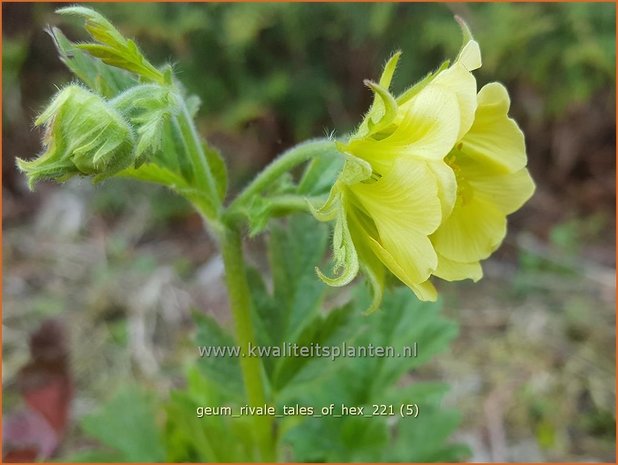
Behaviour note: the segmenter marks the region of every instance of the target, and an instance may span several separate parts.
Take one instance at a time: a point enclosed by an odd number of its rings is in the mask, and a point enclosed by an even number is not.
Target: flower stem
[[[272,185],[275,180],[296,166],[326,151],[335,149],[335,141],[328,139],[312,139],[293,147],[282,154],[265,168],[236,198],[229,207],[227,211],[232,212],[256,195]]]
[[[252,320],[251,308],[252,302],[244,263],[241,238],[239,231],[231,226],[224,230],[221,244],[227,287],[234,321],[236,341],[242,352],[247,355],[239,359],[248,403],[252,406],[263,406],[266,402],[266,395],[262,372],[261,359],[248,356],[248,349],[250,345],[256,344]],[[262,461],[271,462],[276,459],[273,417],[266,415],[257,415],[253,417],[255,423],[254,436],[260,452]]]
[[[316,205],[325,203],[326,196],[318,196],[306,197],[298,195],[280,195],[280,196],[269,197],[269,206],[274,216],[288,214],[294,212],[306,212],[310,211],[309,206],[310,203],[317,207]]]
[[[204,198],[212,199],[212,205],[201,204],[200,207],[201,213],[206,215],[211,220],[218,220],[220,213],[220,205],[214,178],[209,166],[202,144],[202,141],[194,125],[193,121],[183,100],[181,103],[181,109],[178,115],[174,116],[175,122],[184,142],[186,152],[190,159],[195,171],[194,178],[198,188],[208,195]]]

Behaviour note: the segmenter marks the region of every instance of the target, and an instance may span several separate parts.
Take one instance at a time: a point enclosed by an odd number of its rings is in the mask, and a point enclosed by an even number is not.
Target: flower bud
[[[30,189],[38,181],[48,179],[63,182],[75,175],[94,176],[95,183],[113,175],[134,163],[134,154],[135,136],[129,123],[101,97],[77,85],[70,85],[58,93],[47,108],[35,122],[36,126],[45,125],[44,145],[45,150],[39,157],[31,161],[17,160],[18,167],[27,175]]]

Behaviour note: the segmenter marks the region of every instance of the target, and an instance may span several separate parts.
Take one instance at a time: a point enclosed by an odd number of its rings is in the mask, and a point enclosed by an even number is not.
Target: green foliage
[[[305,215],[295,215],[286,222],[270,224],[268,244],[273,283],[266,282],[255,269],[249,275],[258,345],[276,347],[288,343],[303,347],[340,347],[343,343],[356,347],[393,347],[399,354],[407,346],[417,345],[418,356],[370,357],[266,356],[262,358],[268,389],[268,402],[282,412],[284,406],[312,406],[316,413],[331,404],[365,408],[365,413],[372,413],[376,405],[393,406],[393,415],[372,417],[291,415],[277,419],[279,459],[298,461],[418,461],[460,461],[467,449],[447,440],[459,423],[459,415],[440,406],[447,387],[439,383],[415,380],[409,375],[444,348],[456,333],[455,325],[439,316],[439,304],[420,303],[407,288],[397,288],[386,294],[382,311],[369,316],[362,313],[369,300],[368,290],[362,288],[346,303],[324,312],[327,286],[316,279],[313,267],[323,257],[328,241],[326,227]],[[75,461],[120,461],[225,462],[258,461],[260,457],[252,431],[254,425],[252,416],[198,415],[199,407],[231,407],[235,413],[246,402],[238,356],[200,357],[187,373],[186,387],[174,390],[164,402],[165,427],[158,426],[158,415],[149,396],[135,389],[122,391],[106,405],[82,421],[81,428],[84,434],[100,443],[103,448],[83,451],[69,458]],[[196,345],[223,348],[236,346],[233,337],[210,316],[195,314]],[[399,417],[400,405],[418,405],[418,416]]]
[[[242,398],[243,394],[243,385],[238,358],[214,355],[210,356],[201,357],[196,367],[204,374],[210,383],[218,385],[221,389],[226,391],[230,398],[238,400]],[[214,347],[231,347],[235,344],[233,337],[225,330],[210,316],[196,314],[195,319],[198,329],[195,342],[201,346],[206,345]]]
[[[166,408],[167,418],[165,437],[168,453],[167,460],[171,462],[233,462],[252,461],[257,458],[256,451],[251,443],[251,417],[232,418],[227,416],[208,416],[198,417],[197,412],[198,407],[210,407],[229,406],[232,398],[236,406],[240,400],[235,396],[236,392],[230,392],[224,384],[213,382],[210,376],[213,372],[201,373],[200,366],[190,370],[188,374],[187,388],[173,392]]]
[[[361,312],[367,306],[368,294],[364,289],[350,302],[325,313],[321,311],[326,287],[315,278],[313,264],[322,257],[326,247],[327,232],[307,216],[292,216],[286,226],[273,223],[268,243],[273,280],[271,292],[256,270],[249,271],[258,346],[280,346],[286,343],[303,347],[335,347],[344,343],[355,346],[391,346],[400,352],[406,346],[417,343],[418,357],[288,357],[266,356],[262,358],[270,391],[270,402],[281,412],[284,406],[312,406],[318,414],[321,407],[331,405],[362,406],[371,413],[374,404],[394,405],[397,415],[368,418],[348,416],[328,417],[288,416],[279,420],[280,449],[290,451],[286,461],[453,461],[461,459],[466,452],[465,447],[448,443],[448,438],[460,421],[457,413],[439,406],[447,387],[437,383],[405,380],[408,374],[444,348],[456,333],[456,327],[439,316],[439,305],[418,302],[409,290],[401,288],[387,294],[382,311],[366,317]],[[247,417],[234,418],[210,416],[198,419],[193,412],[199,406],[242,405],[242,387],[237,357],[202,357],[189,377],[189,387],[173,393],[168,409],[167,439],[171,459],[180,461],[251,460],[252,448],[245,430]],[[196,344],[229,347],[234,344],[231,338],[211,317],[196,318],[198,326]],[[418,404],[419,417],[398,418],[398,409],[401,404]],[[235,445],[222,447],[230,441]]]
[[[208,163],[211,168],[216,185],[216,189],[220,202],[223,202],[226,196],[227,190],[228,178],[227,167],[223,158],[217,149],[204,144],[203,149],[206,155]]]
[[[567,288],[569,280],[575,282],[586,276],[588,264],[582,264],[582,249],[607,226],[608,218],[602,214],[594,214],[584,218],[570,219],[553,227],[549,234],[549,241],[547,245],[535,240],[533,236],[525,235],[521,238],[522,244],[518,257],[519,265],[519,270],[513,283],[515,292],[524,296],[532,292],[546,292],[545,279],[559,279]]]
[[[367,418],[349,417],[332,417],[310,418],[291,429],[285,439],[291,443],[299,461],[403,461],[407,462],[446,461],[460,459],[465,450],[461,446],[449,444],[446,440],[459,423],[455,412],[441,409],[438,403],[447,387],[435,383],[413,382],[402,388],[399,383],[402,377],[444,348],[456,333],[455,326],[438,317],[436,304],[419,303],[407,289],[400,288],[386,295],[382,311],[368,317],[359,317],[359,311],[368,305],[367,295],[356,300],[352,318],[345,322],[346,331],[353,333],[347,340],[357,346],[391,346],[400,354],[404,346],[416,343],[419,349],[418,357],[358,357],[336,360],[312,359],[296,378],[296,382],[281,394],[283,402],[320,406],[329,405],[364,406],[366,414],[373,411],[375,405],[393,405],[397,410],[401,404],[418,404],[419,418],[392,416]],[[317,375],[329,369],[328,364],[338,365],[326,377]]]
[[[210,126],[236,131],[255,120],[276,115],[297,141],[330,127],[351,130],[358,113],[365,110],[370,94],[360,87],[360,78],[377,78],[383,60],[397,49],[404,53],[394,85],[395,92],[403,91],[405,86],[422,78],[427,69],[436,69],[440,64],[436,56],[453,56],[461,42],[460,33],[453,20],[454,13],[461,15],[471,27],[482,48],[483,60],[480,77],[515,84],[511,87],[548,101],[542,108],[530,110],[542,119],[557,119],[568,106],[584,101],[600,91],[615,88],[615,4],[529,3],[469,4],[464,8],[439,4],[360,4],[352,6],[343,4],[259,4],[188,4],[173,8],[165,4],[140,6],[147,13],[137,15],[133,7],[121,5],[101,5],[103,9],[134,32],[146,38],[163,59],[172,54],[178,58],[177,66],[190,88],[199,90],[199,97],[205,102]],[[516,114],[522,112],[521,104],[514,100]],[[232,98],[238,105],[228,105]],[[202,61],[193,57],[209,57]]]
[[[112,400],[95,412],[84,417],[81,422],[81,427],[86,434],[107,448],[105,449],[88,451],[76,454],[66,460],[78,462],[86,461],[101,462],[165,462],[165,451],[160,430],[156,423],[156,412],[153,400],[147,393],[135,387],[130,387],[118,392]]]
[[[265,285],[257,272],[253,271],[250,279],[256,303],[256,315],[263,325],[262,331],[258,332],[258,339],[265,344],[278,345],[284,341],[294,340],[318,313],[325,288],[316,278],[314,270],[315,264],[320,262],[326,249],[328,236],[327,228],[322,225],[317,226],[308,215],[298,215],[290,217],[287,229],[278,224],[273,224],[270,231],[269,244],[270,263],[273,277],[273,295],[268,295]]]
[[[524,85],[531,85],[539,92],[546,94],[546,111],[552,116],[556,116],[570,105],[587,100],[602,87],[615,80],[615,4],[592,4],[576,3],[567,5],[531,4],[526,8],[519,8],[514,4],[486,4],[476,23],[481,21],[484,26],[479,28],[478,40],[491,45],[484,54],[484,73],[509,82],[518,80]],[[557,80],[561,84],[555,87]]]

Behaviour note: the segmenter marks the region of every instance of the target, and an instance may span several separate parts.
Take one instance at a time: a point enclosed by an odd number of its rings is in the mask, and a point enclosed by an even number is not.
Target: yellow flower
[[[327,277],[318,270],[319,275],[328,285],[341,286],[350,282],[362,267],[372,287],[373,301],[369,310],[377,309],[381,301],[387,269],[409,287],[423,300],[436,300],[436,290],[428,279],[438,266],[438,257],[430,238],[451,211],[456,199],[457,187],[454,172],[444,161],[455,145],[472,128],[476,106],[476,80],[470,72],[481,65],[479,48],[463,24],[465,43],[455,63],[448,68],[444,66],[396,98],[388,91],[400,54],[396,54],[388,61],[378,84],[365,81],[375,94],[373,105],[355,134],[338,148],[348,157],[326,203],[313,214],[321,221],[335,221],[333,244],[335,277]]]
[[[483,87],[478,94],[478,105],[472,126],[447,157],[447,162],[454,170],[457,180],[457,199],[451,214],[430,238],[438,255],[438,266],[434,274],[439,277],[451,281],[469,278],[476,281],[482,277],[481,260],[485,259],[498,248],[506,233],[506,216],[517,210],[532,196],[535,187],[526,167],[527,159],[523,134],[515,122],[507,116],[510,105],[509,95],[503,85],[494,82]]]

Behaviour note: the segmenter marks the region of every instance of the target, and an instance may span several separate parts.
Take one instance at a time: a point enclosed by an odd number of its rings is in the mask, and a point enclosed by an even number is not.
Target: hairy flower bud
[[[63,182],[75,175],[93,176],[96,182],[113,175],[135,162],[134,150],[135,138],[132,128],[128,122],[101,97],[77,85],[70,85],[58,93],[47,108],[35,122],[36,126],[45,125],[44,152],[37,158],[31,161],[17,160],[18,167],[27,175],[30,188],[38,181],[48,179]]]

